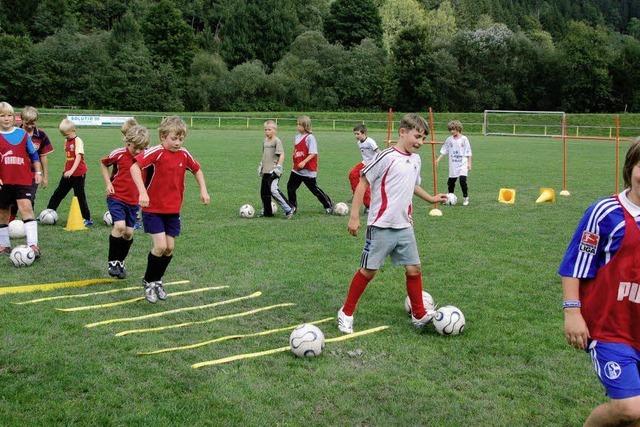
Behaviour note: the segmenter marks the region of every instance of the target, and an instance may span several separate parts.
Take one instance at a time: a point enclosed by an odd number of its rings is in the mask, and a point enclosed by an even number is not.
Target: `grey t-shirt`
[[[281,141],[278,137],[274,137],[272,140],[264,139],[263,146],[262,161],[262,166],[261,173],[266,174],[271,173],[275,167],[278,163],[279,158],[280,154],[284,153],[283,146]]]

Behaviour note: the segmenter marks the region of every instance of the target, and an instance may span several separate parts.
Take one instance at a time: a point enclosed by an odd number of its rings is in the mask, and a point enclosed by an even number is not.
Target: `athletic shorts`
[[[144,212],[142,214],[144,231],[149,234],[153,234],[164,233],[169,236],[176,237],[180,234],[181,226],[179,214],[163,214]]]
[[[0,209],[8,209],[10,206],[15,204],[16,200],[25,199],[31,200],[34,193],[32,185],[23,185],[7,184],[0,187]]]
[[[602,342],[594,340],[589,343],[588,347],[596,374],[605,388],[607,396],[612,399],[622,399],[640,396],[640,351],[626,344]]]
[[[133,228],[136,222],[137,218],[137,214],[139,209],[139,205],[131,205],[121,201],[114,198],[108,197],[107,202],[108,209],[111,214],[113,222],[121,221],[125,221],[127,227]]]
[[[383,265],[387,256],[391,256],[392,262],[396,265],[420,265],[420,260],[414,233],[412,227],[402,228],[404,229],[382,228],[372,226],[367,226],[366,237],[364,248],[362,253],[360,266],[365,269],[374,270],[380,269]]]

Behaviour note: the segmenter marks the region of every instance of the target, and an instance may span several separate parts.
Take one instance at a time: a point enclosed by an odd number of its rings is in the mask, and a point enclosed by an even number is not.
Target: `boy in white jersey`
[[[420,260],[412,224],[412,199],[414,194],[429,203],[444,202],[447,197],[444,193],[432,196],[420,187],[421,158],[416,153],[425,142],[429,127],[424,118],[416,114],[406,114],[401,121],[399,129],[399,139],[396,145],[381,152],[362,171],[360,181],[355,191],[348,228],[349,233],[356,237],[360,224],[359,211],[366,189],[371,186],[371,205],[368,216],[366,241],[362,254],[360,267],[352,279],[348,293],[342,308],[338,312],[338,329],[344,333],[353,333],[353,316],[358,300],[389,254],[394,264],[405,266],[406,286],[412,309],[412,321],[415,327],[420,328],[430,321],[435,312],[427,312],[424,307],[422,297],[422,282]]]
[[[467,179],[468,174],[472,167],[472,153],[470,144],[468,138],[462,134],[463,127],[460,121],[453,120],[448,123],[448,129],[451,134],[445,141],[440,150],[440,155],[436,160],[436,164],[440,161],[444,155],[448,155],[449,161],[449,177],[447,183],[449,193],[454,193],[456,180],[459,178],[463,196],[463,206],[467,206],[469,202]]]
[[[351,170],[349,174],[349,179],[352,191],[354,193],[360,179],[360,173],[365,166],[372,161],[379,150],[375,140],[367,136],[367,127],[363,124],[358,124],[353,129],[362,157],[362,161],[355,165]],[[367,210],[370,206],[370,188],[367,188],[362,202]]]

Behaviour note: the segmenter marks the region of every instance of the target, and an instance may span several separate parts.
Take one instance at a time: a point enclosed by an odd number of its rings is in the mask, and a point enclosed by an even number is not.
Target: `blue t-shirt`
[[[599,269],[608,263],[620,248],[625,232],[625,222],[623,209],[619,201],[614,197],[608,197],[593,204],[586,210],[569,244],[558,271],[559,276],[583,279],[590,279],[595,277]],[[636,217],[636,222],[640,222],[640,217]]]
[[[27,132],[21,128],[15,127],[11,131],[5,132],[4,131],[0,132],[10,145],[17,145],[21,142]],[[31,137],[27,136],[27,141],[26,148],[32,162],[35,162],[40,160],[36,149],[32,142]]]

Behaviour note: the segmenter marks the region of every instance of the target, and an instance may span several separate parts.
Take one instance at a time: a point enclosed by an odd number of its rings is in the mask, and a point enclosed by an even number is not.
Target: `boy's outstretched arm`
[[[364,195],[366,190],[369,186],[368,180],[363,176],[361,176],[358,184],[354,192],[353,202],[352,203],[350,217],[348,225],[348,230],[351,235],[356,236],[360,227],[360,208],[363,202]]]
[[[200,198],[202,202],[202,203],[206,205],[210,203],[210,196],[208,193],[205,182],[204,175],[201,169],[199,169],[194,175],[195,178],[200,188]]]
[[[137,163],[133,163],[133,164],[130,168],[130,172],[133,180],[139,192],[139,205],[142,207],[149,207],[149,197],[143,182],[141,170]]]
[[[105,183],[106,191],[108,195],[114,194],[115,192],[113,185],[111,181],[108,167],[103,164],[101,160],[99,163],[101,171],[102,176]]]
[[[418,185],[416,185],[414,189],[414,194],[420,198],[428,202],[433,203],[445,203],[447,200],[447,194],[439,193],[433,196],[426,192],[423,188]]]

